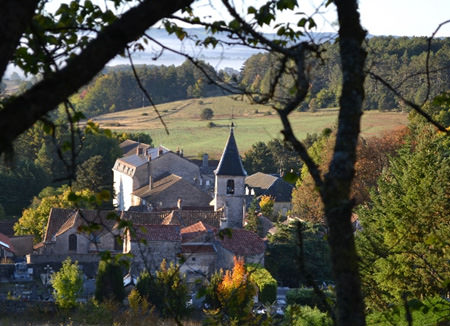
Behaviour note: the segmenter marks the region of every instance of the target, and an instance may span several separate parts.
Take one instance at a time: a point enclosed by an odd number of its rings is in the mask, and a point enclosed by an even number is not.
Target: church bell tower
[[[214,199],[215,211],[224,207],[224,217],[221,221],[220,228],[242,228],[244,215],[245,201],[245,177],[248,175],[243,166],[239,153],[234,136],[234,124],[232,123],[229,136],[221,158],[215,173],[215,194]]]

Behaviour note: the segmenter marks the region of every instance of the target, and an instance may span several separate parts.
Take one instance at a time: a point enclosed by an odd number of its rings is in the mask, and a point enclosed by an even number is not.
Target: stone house
[[[142,148],[137,145],[135,154],[127,156],[117,159],[113,168],[113,176],[114,190],[116,195],[113,202],[119,210],[127,210],[133,206],[140,205],[143,198],[138,196],[143,192],[150,189],[155,188],[156,182],[163,183],[169,181],[167,180],[160,181],[172,174],[181,178],[201,191],[206,192],[210,186],[204,180],[199,166],[183,157],[180,152],[174,153],[160,146],[159,148]],[[170,207],[175,206],[172,203]],[[169,180],[173,180],[173,176]]]
[[[244,229],[234,228],[230,230],[230,235],[225,234],[222,236],[216,236],[217,260],[216,268],[230,269],[234,265],[233,257],[243,257],[246,263],[254,263],[264,265],[264,261],[265,243],[256,233]]]
[[[126,231],[124,235],[123,244],[123,252],[132,254],[131,270],[130,275],[138,276],[142,270],[146,269],[153,273],[159,267],[164,258],[169,263],[171,262],[178,263],[178,256],[181,251],[181,234],[179,225],[163,225],[141,224],[134,224],[134,232]]]
[[[119,230],[115,229],[116,221],[107,217],[112,211],[83,210],[71,209],[52,208],[49,217],[43,241],[39,244],[35,246],[35,253],[43,255],[84,255],[95,254],[101,251],[122,252]],[[95,225],[95,229],[91,232],[80,232],[80,226]]]
[[[180,268],[180,272],[185,274],[189,283],[193,283],[196,279],[210,275],[215,271],[217,258],[217,251],[215,245],[215,235],[218,229],[201,221],[181,229],[182,244],[181,249],[181,254],[183,255],[184,261]]]
[[[245,178],[246,195],[248,204],[254,198],[258,198],[264,195],[271,196],[274,200],[274,205],[273,210],[274,214],[281,214],[282,216],[286,216],[288,211],[292,208],[291,200],[292,198],[292,191],[294,186],[285,181],[281,178],[268,174],[258,172]]]

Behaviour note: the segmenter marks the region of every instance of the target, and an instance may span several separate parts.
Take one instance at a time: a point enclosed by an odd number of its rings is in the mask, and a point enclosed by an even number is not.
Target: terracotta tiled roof
[[[2,233],[0,233],[0,247],[2,247],[9,251],[13,253],[15,253],[15,250],[10,240],[7,236]]]
[[[182,228],[181,231],[182,241],[185,242],[191,241],[195,239],[205,232],[210,232],[215,233],[217,229],[214,227],[200,221],[196,223],[187,227]]]
[[[55,237],[63,233],[72,228],[77,228],[82,225],[92,224],[98,225],[99,229],[93,233],[100,234],[112,231],[117,222],[118,213],[114,211],[100,210],[88,210],[84,209],[82,210],[76,210],[66,221],[55,234]]]
[[[45,234],[44,238],[44,242],[52,241],[52,237],[58,232],[61,227],[76,211],[76,209],[74,209],[52,208],[50,212],[48,220]]]
[[[231,237],[224,235],[223,239],[217,236],[216,238],[222,247],[228,250],[237,256],[250,256],[264,253],[265,247],[264,241],[257,235],[253,232],[243,229],[231,229]]]
[[[163,224],[170,225],[180,225],[184,227],[189,226],[196,223],[200,221],[213,227],[218,228],[220,225],[220,220],[223,216],[223,211],[202,211],[194,210],[196,211],[188,210],[174,210],[164,219]]]
[[[182,253],[215,253],[216,251],[213,245],[211,244],[182,244],[181,250],[182,248]]]
[[[146,239],[145,240],[149,241],[169,241],[174,242],[181,241],[180,227],[177,225],[162,225],[140,224],[136,224],[134,225],[136,232],[136,236],[131,240],[133,241]]]

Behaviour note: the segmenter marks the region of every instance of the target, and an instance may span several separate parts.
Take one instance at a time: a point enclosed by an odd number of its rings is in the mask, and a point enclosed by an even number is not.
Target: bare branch
[[[450,20],[447,20],[438,25],[436,29],[428,39],[428,44],[426,60],[425,69],[426,67],[427,87],[427,92],[424,100],[422,104],[422,106],[428,101],[430,93],[431,86],[430,77],[429,64],[431,49],[431,43],[434,38],[439,30],[440,30],[440,28],[446,24],[450,23]]]
[[[401,95],[399,91],[391,85],[385,80],[381,77],[374,73],[370,71],[366,73],[376,80],[380,82],[387,88],[396,96],[400,99],[407,105],[413,109],[422,116],[430,123],[436,127],[439,130],[445,133],[450,134],[450,131],[446,130],[446,128],[441,125],[437,122],[426,112],[417,104],[407,99],[402,95]]]
[[[135,79],[139,87],[144,94],[145,96],[151,104],[161,123],[164,127],[167,134],[169,135],[169,131],[167,126],[159,112],[156,106],[147,91],[142,84],[140,79],[136,71],[130,52],[128,47],[127,46],[126,50]]]

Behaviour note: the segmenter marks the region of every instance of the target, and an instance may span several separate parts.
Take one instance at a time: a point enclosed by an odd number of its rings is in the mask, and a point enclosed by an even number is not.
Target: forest
[[[269,90],[277,58],[267,52],[251,56],[245,61],[240,72],[230,75],[228,70],[215,71],[213,67],[201,61],[201,68],[206,71],[212,80],[207,79],[204,73],[188,60],[179,66],[136,65],[136,70],[144,88],[150,90],[152,101],[156,104],[191,98],[198,98],[222,95],[228,93],[213,83],[233,83],[245,90],[257,94],[266,94]],[[384,78],[407,98],[420,102],[426,98],[428,86],[425,76],[417,74],[422,70],[428,55],[430,63],[435,68],[430,74],[430,88],[433,92],[428,96],[432,97],[446,90],[446,85],[450,83],[450,68],[448,64],[450,57],[450,46],[447,38],[437,39],[433,42],[429,53],[427,39],[423,37],[370,37],[365,44],[369,54],[365,65]],[[87,86],[71,98],[76,108],[89,117],[110,112],[119,111],[151,105],[140,90],[130,66],[110,66]],[[321,45],[323,50],[321,61],[313,57],[309,58],[311,81],[308,97],[297,109],[301,111],[315,111],[322,108],[337,107],[341,89],[341,72],[339,66],[338,43],[330,41]],[[364,110],[374,110],[389,111],[393,110],[408,111],[408,107],[377,80],[369,77],[365,83],[366,97],[364,103]],[[288,90],[290,81],[287,75],[282,82],[288,86],[277,89],[275,96],[283,97]]]

